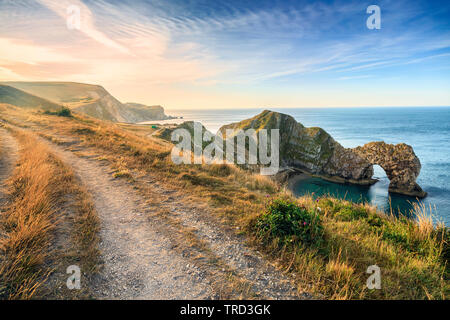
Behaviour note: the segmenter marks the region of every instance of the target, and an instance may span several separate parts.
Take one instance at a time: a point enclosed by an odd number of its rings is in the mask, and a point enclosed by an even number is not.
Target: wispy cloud
[[[253,93],[254,97],[242,100],[247,102],[264,101],[269,94],[276,98],[282,82],[284,87],[309,88],[313,82],[328,89],[338,80],[347,87],[343,91],[350,95],[352,79],[361,79],[360,84],[373,79],[399,77],[399,82],[407,83],[411,78],[397,72],[411,73],[427,66],[433,71],[450,60],[449,5],[432,5],[425,1],[379,1],[382,11],[382,29],[375,31],[365,28],[366,9],[360,1],[329,1],[313,2],[300,0],[244,2],[236,0],[223,1],[117,0],[24,0],[0,2],[0,17],[4,25],[0,31],[0,79],[66,80],[100,83],[112,88],[123,99],[151,100],[155,98],[182,104],[190,97],[194,106],[206,96],[218,96],[225,101],[230,99],[230,88],[248,92],[256,92],[258,88],[264,88],[264,92]],[[81,30],[68,30],[66,26],[67,8],[70,4],[78,6],[81,11]],[[311,90],[304,89],[311,95]]]
[[[339,80],[346,80],[363,79],[370,78],[373,76],[369,75],[361,75],[357,76],[351,76],[341,77],[337,79]]]
[[[36,0],[40,3],[46,7],[66,21],[69,16],[68,9],[72,6],[78,7],[80,10],[80,31],[87,36],[100,43],[111,48],[118,50],[123,53],[127,53],[130,54],[129,49],[125,47],[113,40],[97,29],[95,25],[95,20],[93,15],[89,7],[85,5],[82,1],[78,0]]]

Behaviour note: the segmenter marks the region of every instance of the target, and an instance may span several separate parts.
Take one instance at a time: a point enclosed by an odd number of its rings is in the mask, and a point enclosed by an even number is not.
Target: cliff
[[[133,112],[136,116],[140,117],[141,120],[135,122],[142,122],[148,120],[163,120],[172,119],[172,117],[166,115],[163,107],[161,106],[147,106],[142,104],[134,103],[124,103],[125,107],[127,107],[129,111]]]
[[[149,106],[133,103],[123,104],[113,96],[102,86],[81,83],[67,82],[5,82],[4,84],[15,88],[58,105],[63,105],[76,112],[83,113],[98,119],[116,122],[134,123],[155,120],[163,120],[168,118],[164,113],[163,107],[158,106]],[[18,105],[12,101],[14,105]]]
[[[381,142],[373,143],[354,149],[345,148],[332,138],[325,130],[315,127],[307,128],[288,115],[266,110],[255,117],[236,123],[223,126],[220,130],[225,137],[226,129],[230,129],[234,132],[225,139],[231,139],[240,130],[253,129],[257,132],[262,129],[279,129],[280,137],[280,166],[286,169],[291,168],[313,174],[332,181],[343,183],[366,184],[372,184],[377,181],[373,179],[373,165],[378,164],[384,169],[391,182],[389,191],[419,197],[425,197],[426,194],[415,181],[420,172],[420,162],[414,153],[412,147],[404,144],[393,146]]]
[[[390,181],[389,190],[390,192],[420,197],[424,197],[428,194],[423,191],[421,187],[415,182],[420,173],[421,165],[419,158],[416,156],[412,147],[403,143],[395,145],[384,143],[386,142],[372,142],[360,147],[353,149],[354,152],[371,163],[381,165]]]

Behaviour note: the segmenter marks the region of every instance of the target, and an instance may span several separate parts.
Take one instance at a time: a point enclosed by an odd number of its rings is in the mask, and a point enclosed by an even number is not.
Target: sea
[[[422,168],[417,182],[428,194],[427,198],[420,200],[410,197],[388,193],[389,181],[383,169],[374,165],[375,177],[379,179],[377,183],[368,187],[327,182],[319,178],[310,178],[298,181],[293,187],[294,194],[298,196],[315,193],[314,196],[329,195],[358,202],[368,202],[382,210],[388,213],[411,215],[414,202],[426,208],[433,216],[435,222],[443,222],[446,226],[450,226],[450,107],[366,107],[362,108],[264,108],[291,115],[306,127],[322,127],[337,141],[345,147],[352,148],[373,141],[382,141],[393,144],[404,143],[411,145],[421,162]],[[182,121],[199,121],[209,130],[215,133],[223,125],[243,120],[256,115],[264,109],[229,109],[225,110],[166,110],[166,114],[184,118],[157,122],[176,123]]]

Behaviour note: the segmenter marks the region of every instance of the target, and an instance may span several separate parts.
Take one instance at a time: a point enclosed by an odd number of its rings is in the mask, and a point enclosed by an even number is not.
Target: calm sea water
[[[316,109],[283,109],[271,108],[271,110],[282,112],[290,115],[307,127],[316,126],[323,128],[345,147],[355,147],[371,141],[382,141],[395,144],[403,142],[413,146],[416,154],[421,160],[422,168],[418,181],[424,190],[428,192],[428,197],[421,201],[426,205],[435,208],[436,218],[450,227],[450,107],[422,107],[420,108],[338,108]],[[319,195],[330,193],[338,197],[360,201],[367,201],[388,212],[392,206],[394,211],[399,210],[406,213],[411,209],[414,198],[397,195],[389,195],[387,191],[389,182],[383,170],[375,165],[375,176],[381,180],[371,187],[364,187],[349,185],[343,185],[327,182],[320,179],[312,178],[299,182],[294,188],[297,195],[314,192]],[[183,121],[193,120],[199,121],[211,131],[216,132],[222,125],[243,120],[259,113],[263,109],[244,109],[242,110],[168,110],[167,114],[184,117]]]

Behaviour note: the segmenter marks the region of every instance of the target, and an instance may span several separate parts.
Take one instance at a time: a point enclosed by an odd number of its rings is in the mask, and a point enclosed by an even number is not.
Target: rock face
[[[279,129],[280,137],[280,166],[284,168],[293,168],[297,170],[320,176],[325,179],[342,183],[350,183],[367,185],[375,183],[377,180],[372,179],[373,173],[373,165],[377,164],[384,168],[391,182],[389,191],[414,196],[423,197],[427,194],[415,182],[420,170],[420,161],[415,155],[411,147],[404,144],[393,146],[381,142],[373,143],[354,149],[345,148],[333,139],[325,130],[315,127],[307,128],[288,115],[267,110],[252,118],[224,126],[220,130],[226,139],[232,138],[240,130],[253,129],[257,132],[262,129]],[[226,130],[232,130],[233,134],[226,136]]]
[[[180,124],[166,126],[159,129],[153,133],[153,136],[167,141],[171,142],[171,140],[172,132],[178,129],[184,129],[186,130],[190,133],[191,137],[191,144],[193,145],[194,141],[195,131],[194,132],[195,126],[194,128],[195,124],[193,121],[186,121]],[[205,127],[199,123],[199,125],[201,125],[202,131],[201,136],[203,137],[206,133],[211,136],[214,136],[211,132],[206,129],[206,127]],[[206,147],[210,142],[206,141],[202,141],[202,147]]]
[[[390,181],[389,190],[391,192],[420,197],[425,197],[427,193],[415,182],[421,170],[421,165],[420,161],[414,152],[412,147],[403,143],[395,145],[389,144],[382,142],[372,142],[360,147],[358,147],[352,150],[373,165],[381,165]]]
[[[345,149],[337,142],[324,130],[317,127],[307,128],[290,116],[285,114],[265,110],[260,114],[252,118],[236,123],[223,126],[220,130],[226,139],[233,138],[234,134],[240,130],[254,129],[257,132],[262,129],[270,130],[273,129],[279,129],[280,137],[280,166],[286,168],[294,168],[314,174],[321,175],[322,177],[340,182],[349,182],[369,184],[375,182],[370,179],[373,173],[370,163],[356,154],[350,149]],[[231,129],[235,133],[226,137],[226,131]]]

